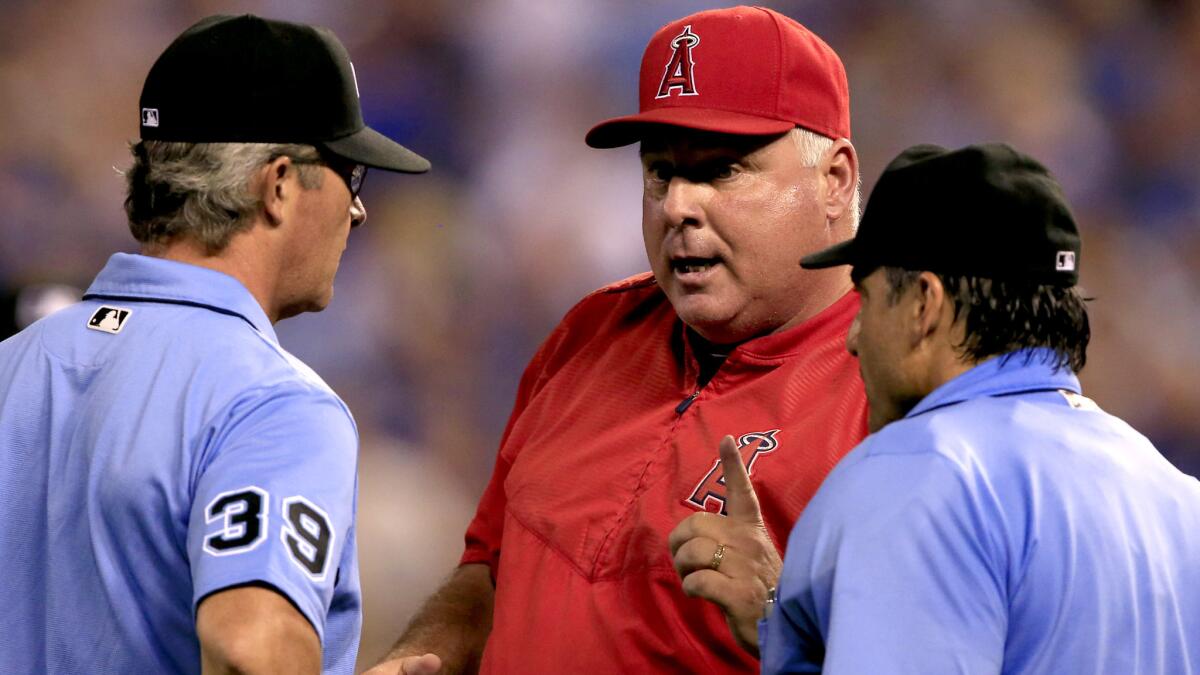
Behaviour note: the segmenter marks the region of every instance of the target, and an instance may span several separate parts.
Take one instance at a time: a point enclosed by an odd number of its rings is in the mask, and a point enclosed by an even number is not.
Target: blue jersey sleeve
[[[187,544],[193,582],[195,606],[212,593],[228,587],[258,582],[272,586],[296,604],[324,641],[324,627],[348,536],[354,520],[357,462],[357,433],[347,409],[330,391],[297,385],[280,391],[259,392],[236,403],[210,427],[194,489]]]
[[[861,447],[832,472],[798,522],[789,539],[776,609],[761,627],[764,672],[885,673],[998,673],[1001,668],[1007,623],[1006,558],[1003,535],[991,529],[997,512],[986,484],[974,484],[970,469],[934,452],[868,453]]]

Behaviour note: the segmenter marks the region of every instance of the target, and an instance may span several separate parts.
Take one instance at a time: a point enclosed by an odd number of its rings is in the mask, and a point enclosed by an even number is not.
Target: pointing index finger
[[[761,514],[758,501],[742,458],[733,437],[726,435],[721,441],[719,446],[720,456],[726,489],[726,509],[730,518],[746,522],[761,523]]]

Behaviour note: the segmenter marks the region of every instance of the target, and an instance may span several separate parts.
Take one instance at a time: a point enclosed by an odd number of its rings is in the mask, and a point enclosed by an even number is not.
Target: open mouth
[[[721,262],[719,258],[714,257],[710,258],[696,257],[673,258],[670,262],[672,272],[683,275],[701,274],[708,271]]]

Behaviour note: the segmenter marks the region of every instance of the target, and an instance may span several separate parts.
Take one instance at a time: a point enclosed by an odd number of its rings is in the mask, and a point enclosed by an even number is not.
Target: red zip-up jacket
[[[844,339],[859,305],[853,292],[801,325],[743,343],[733,350],[707,385],[697,387],[698,367],[678,316],[650,274],[642,274],[594,292],[573,308],[539,350],[524,373],[491,480],[468,529],[462,563],[487,563],[496,584],[494,623],[482,660],[484,673],[697,673],[758,672],[758,662],[737,646],[717,606],[684,596],[667,545],[669,531],[698,510],[721,511],[725,497],[717,450],[720,438],[729,433],[740,441],[772,540],[782,548],[797,517],[835,463],[866,435],[866,400],[855,359],[845,351]]]

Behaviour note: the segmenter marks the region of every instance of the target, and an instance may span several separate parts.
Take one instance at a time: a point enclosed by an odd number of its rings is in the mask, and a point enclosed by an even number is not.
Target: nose
[[[359,196],[355,196],[350,206],[351,226],[352,228],[361,226],[367,221],[367,212]]]
[[[672,226],[681,226],[700,222],[702,211],[705,188],[703,184],[692,182],[681,176],[674,176],[667,187],[663,203],[663,210]]]
[[[846,347],[849,353],[856,357],[858,356],[857,345],[860,329],[860,315],[856,315],[847,334],[846,341]]]

